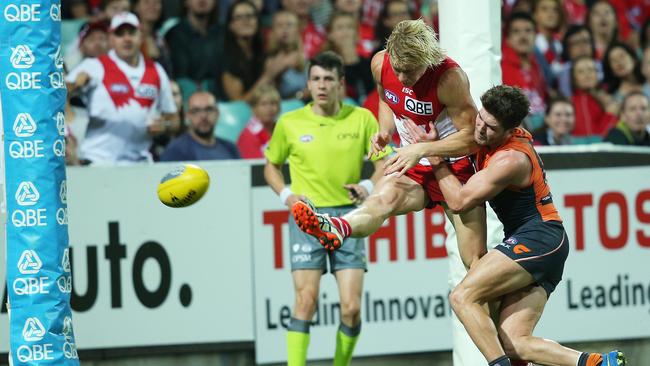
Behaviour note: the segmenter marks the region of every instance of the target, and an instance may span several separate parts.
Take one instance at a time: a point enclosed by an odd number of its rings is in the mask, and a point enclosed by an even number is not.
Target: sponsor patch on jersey
[[[406,110],[412,113],[420,115],[433,115],[433,104],[430,102],[425,102],[414,99],[406,95],[404,106]]]
[[[121,83],[114,83],[110,85],[110,91],[111,93],[122,94],[128,94],[129,92],[129,86],[125,84]]]
[[[151,99],[152,100],[156,99],[157,93],[157,88],[155,85],[149,84],[142,84],[136,88],[135,92],[135,96],[139,98]]]
[[[300,137],[300,141],[304,143],[308,143],[312,141],[313,141],[314,137],[311,135],[303,135],[301,136]]]
[[[391,90],[385,89],[384,92],[386,100],[393,104],[398,104],[399,102],[399,97],[393,92]]]

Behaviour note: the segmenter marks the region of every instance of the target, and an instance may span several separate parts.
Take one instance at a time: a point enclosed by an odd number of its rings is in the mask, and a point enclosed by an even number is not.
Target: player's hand
[[[412,119],[407,117],[402,119],[403,125],[406,128],[408,136],[404,136],[406,141],[411,144],[420,142],[433,141],[438,139],[438,135],[435,126],[434,122],[429,122],[428,126],[429,128],[429,132],[426,132],[422,127],[417,125]]]
[[[356,205],[360,205],[369,195],[369,192],[362,186],[358,184],[347,184],[343,186],[348,190],[350,200]]]
[[[367,158],[370,159],[374,156],[378,156],[380,154],[385,152],[384,149],[390,142],[390,134],[385,131],[374,134],[371,138],[371,150]]]
[[[285,203],[288,208],[291,209],[292,206],[296,203],[300,201],[306,202],[307,201],[307,197],[303,195],[290,194]]]
[[[443,164],[445,164],[445,160],[442,158],[438,156],[429,156],[431,157],[427,157],[427,159],[430,163],[433,168],[435,168],[440,166]]]
[[[418,163],[423,156],[419,151],[419,144],[414,144],[399,148],[395,148],[395,154],[386,161],[384,175],[389,175],[393,173],[398,173],[398,177],[402,176],[408,170],[418,164]]]

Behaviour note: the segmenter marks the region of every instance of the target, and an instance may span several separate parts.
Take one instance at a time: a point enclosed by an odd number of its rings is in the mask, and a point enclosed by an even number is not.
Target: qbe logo
[[[40,227],[47,226],[46,219],[47,221],[46,208],[32,209],[28,208],[23,210],[19,209],[14,210],[11,216],[12,224],[16,227],[29,227],[38,226]],[[15,195],[16,202],[21,206],[33,206],[38,202],[40,195],[38,191],[32,182],[27,181],[20,183]]]
[[[40,83],[41,81],[41,72],[12,72],[7,74],[5,81],[7,88],[11,90],[21,90],[32,89],[36,90],[41,89]],[[12,53],[10,57],[10,62],[15,69],[30,69],[35,62],[36,59],[31,49],[28,45],[19,45],[12,49]]]
[[[37,125],[30,113],[18,113],[15,119],[13,126],[13,130],[16,136],[22,138],[29,137],[33,136],[37,129]]]
[[[70,273],[71,271],[70,259],[69,252],[69,248],[66,248],[63,253],[62,260],[62,268],[64,272]]]
[[[76,345],[74,342],[74,335],[71,317],[67,316],[64,319],[62,332],[64,336],[65,340],[63,347],[63,353],[66,358],[71,359],[77,359],[78,355]]]
[[[20,45],[12,49],[12,53],[10,57],[10,61],[13,67],[17,69],[27,69],[31,68],[35,61],[35,58],[31,49],[28,45]]]
[[[26,320],[23,330],[22,334],[25,341],[32,342],[38,341],[42,340],[45,335],[45,328],[37,317],[31,317]]]
[[[10,4],[5,7],[4,12],[4,17],[7,22],[37,22],[41,20],[40,15],[40,4]]]
[[[64,80],[64,76],[62,71],[58,71],[49,75],[50,81],[52,88],[57,89],[62,89],[66,88]]]
[[[25,250],[21,255],[17,265],[18,269],[21,274],[35,274],[39,272],[42,267],[42,261],[34,250]]]
[[[34,184],[30,181],[20,183],[15,195],[15,198],[19,206],[30,206],[34,205],[39,201],[40,195]]]
[[[50,16],[53,21],[61,21],[61,8],[60,4],[52,4],[51,8],[50,9]]]
[[[59,69],[63,69],[64,67],[64,60],[61,49],[61,46],[59,45],[55,53],[51,56],[53,59],[56,68]]]
[[[72,289],[72,277],[70,276],[62,275],[57,281],[57,285],[61,293],[65,293],[66,294],[71,293]]]
[[[16,356],[20,362],[26,363],[32,361],[38,361],[53,360],[53,344],[34,344],[32,345],[21,345],[16,352]],[[23,329],[22,335],[25,341],[30,342],[34,342],[42,340],[46,334],[45,328],[37,317],[31,317],[27,319]]]
[[[66,129],[65,120],[65,116],[63,112],[57,112],[56,116],[54,117],[53,117],[56,122],[57,129],[60,136],[65,136]]]
[[[60,186],[59,195],[61,204],[67,204],[67,180],[62,180]]]
[[[13,289],[15,294],[20,296],[24,295],[45,294],[49,294],[49,289],[48,277],[42,276],[44,277],[20,277],[15,280],[13,284]]]
[[[64,157],[65,155],[65,151],[66,147],[64,138],[60,138],[55,140],[53,146],[52,145],[52,150],[55,156],[60,157]]]
[[[412,113],[420,115],[433,115],[433,104],[430,102],[425,102],[406,96],[404,106],[406,110]]]
[[[44,157],[43,140],[27,140],[25,141],[12,141],[9,145],[9,155],[15,159],[21,159],[40,158]],[[16,137],[24,138],[28,138],[33,136],[37,130],[37,124],[29,113],[19,113],[14,120],[13,130]]]

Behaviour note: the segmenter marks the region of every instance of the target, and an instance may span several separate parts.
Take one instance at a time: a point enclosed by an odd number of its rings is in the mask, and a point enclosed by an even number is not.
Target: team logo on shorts
[[[514,246],[513,251],[515,254],[519,254],[530,253],[531,251],[528,247],[523,244],[518,244]]]
[[[385,89],[384,92],[386,100],[392,103],[392,104],[396,104],[399,103],[399,97],[393,92],[387,89]]]

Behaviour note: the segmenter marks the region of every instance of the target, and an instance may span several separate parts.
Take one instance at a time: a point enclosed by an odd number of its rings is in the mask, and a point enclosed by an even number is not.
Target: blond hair
[[[280,94],[274,86],[269,84],[262,84],[254,90],[249,100],[250,107],[255,107],[263,98],[267,96],[271,98],[273,102],[280,104],[281,100]]]
[[[416,20],[404,20],[397,24],[389,37],[387,41],[387,50],[393,67],[405,70],[410,70],[424,66],[436,66],[442,63],[446,56],[445,52],[440,46],[435,31],[421,19]]]

